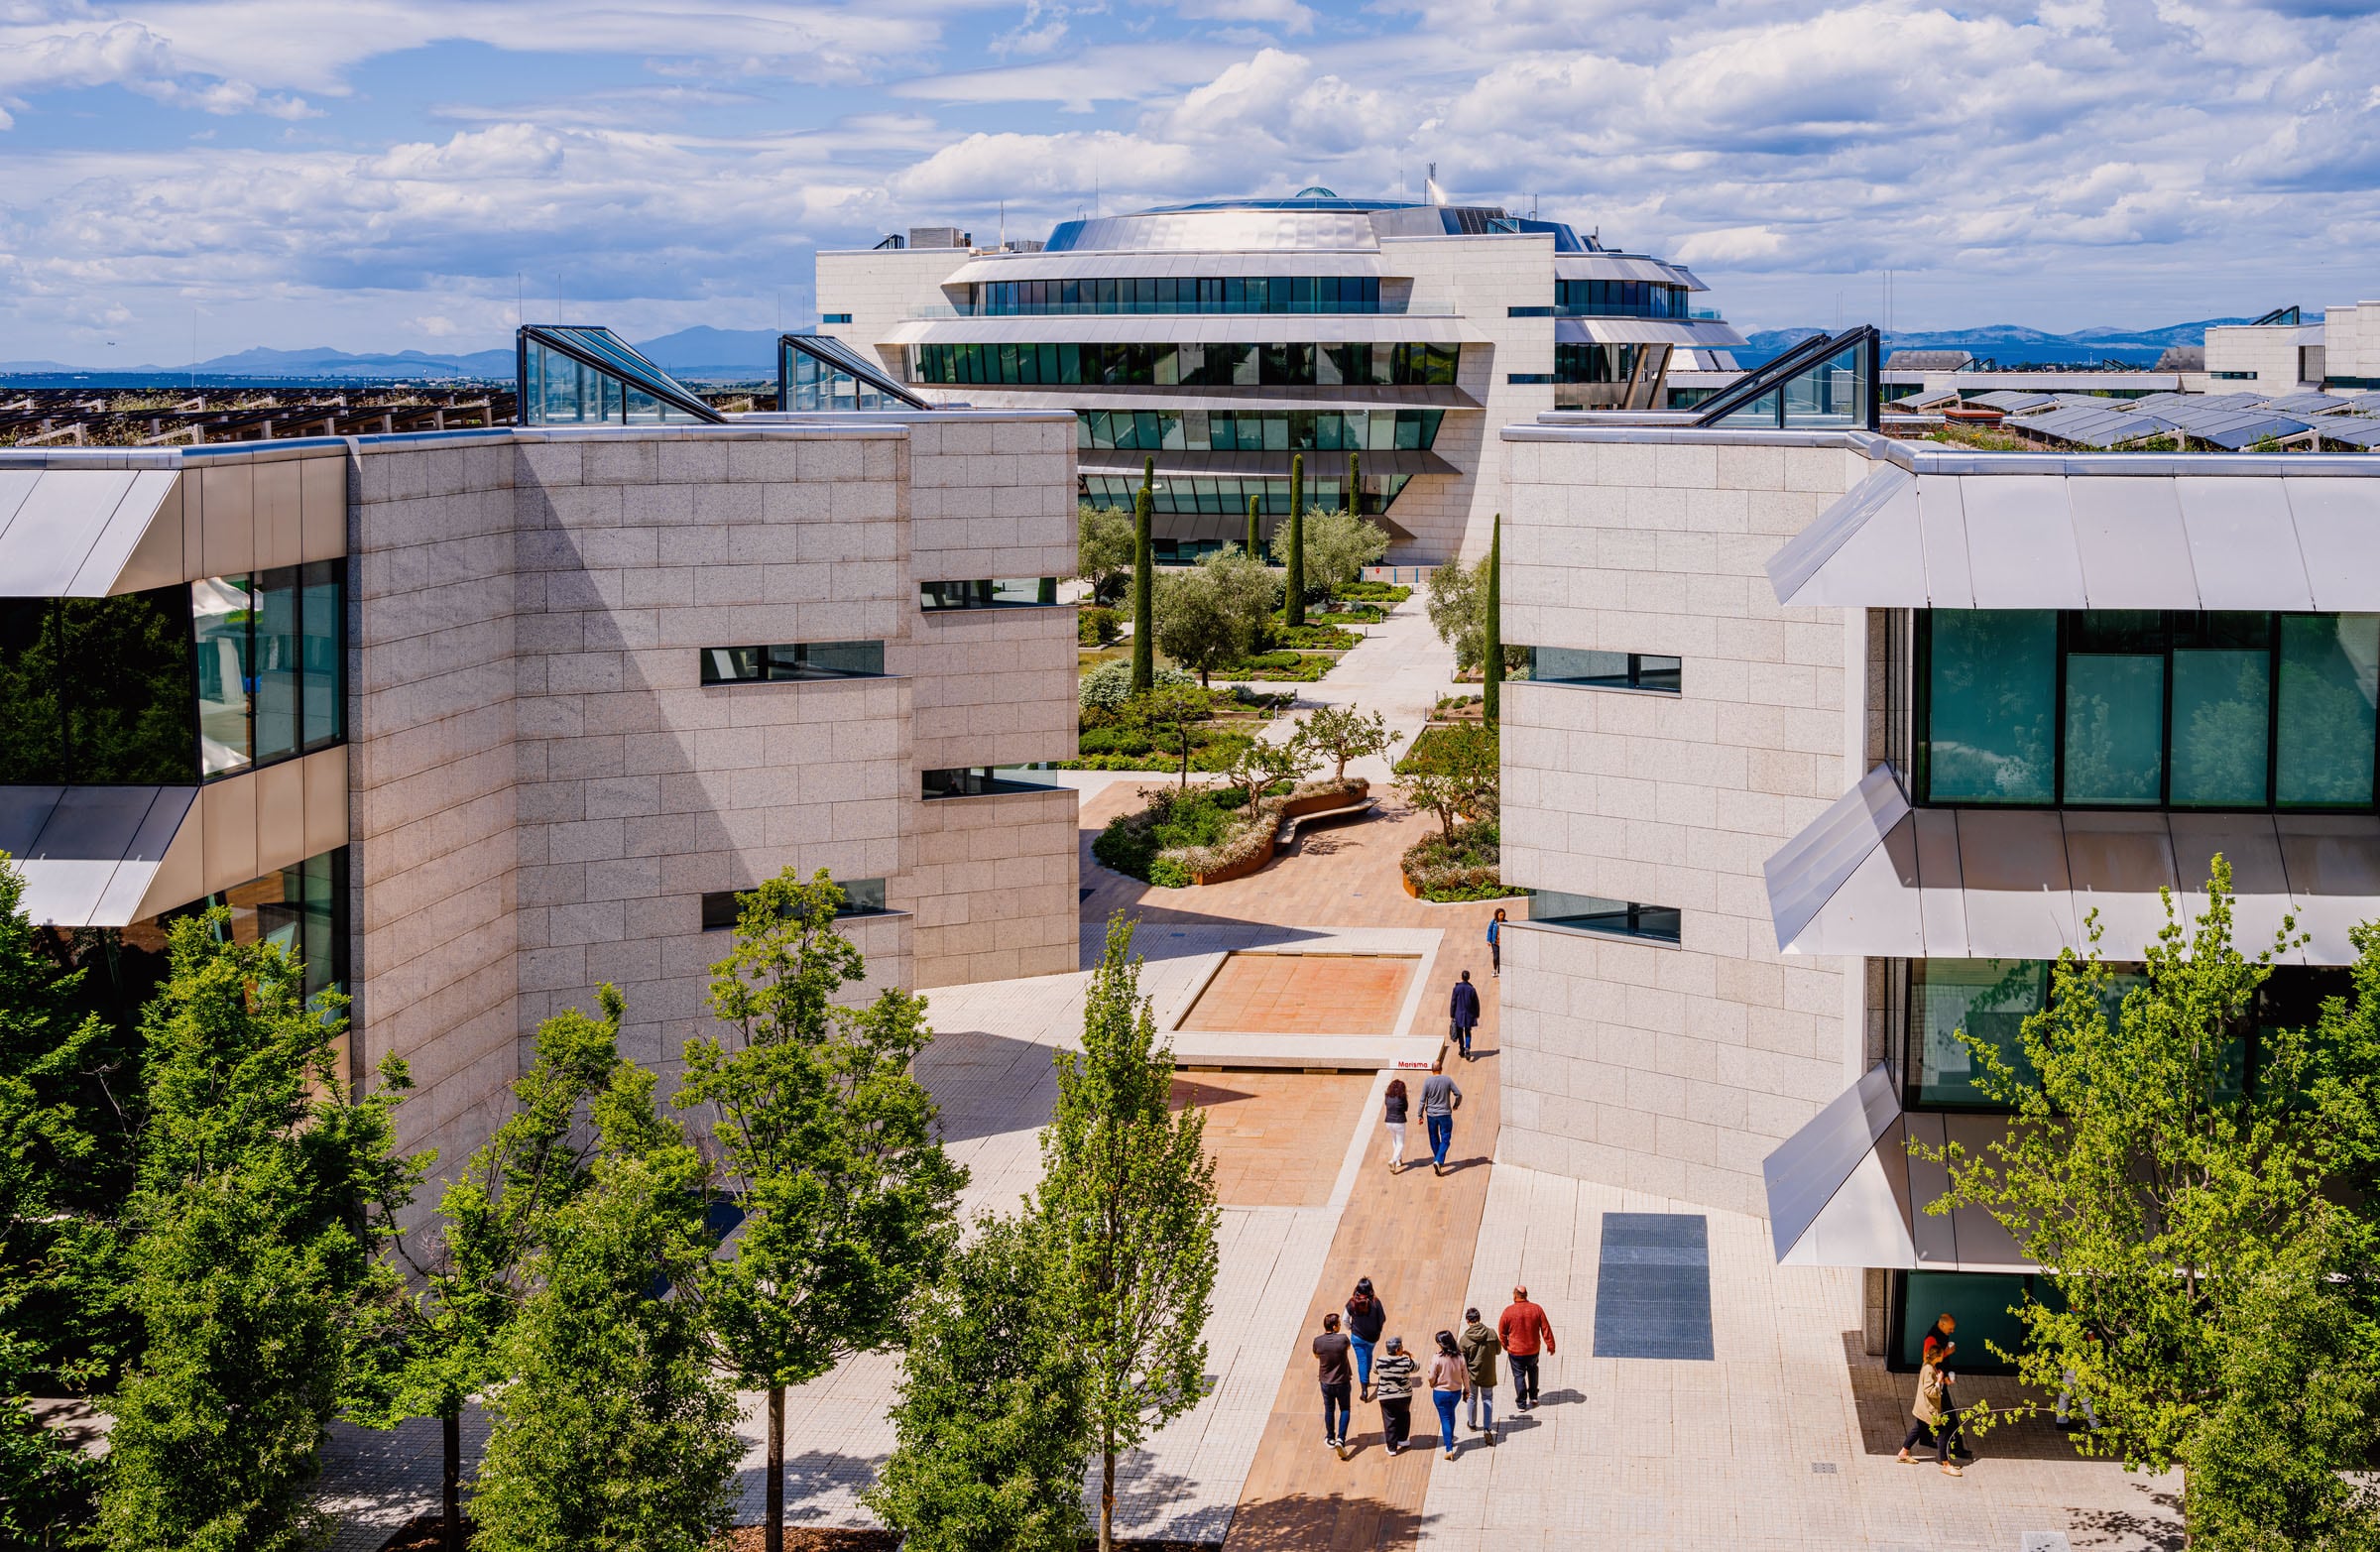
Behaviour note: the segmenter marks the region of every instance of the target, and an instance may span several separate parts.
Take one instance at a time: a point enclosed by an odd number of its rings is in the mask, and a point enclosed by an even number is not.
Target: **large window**
[[[2031,1081],[2033,1070],[2024,1054],[2021,1033],[2024,1020],[2048,1007],[2053,966],[2049,961],[1921,959],[1901,962],[1905,976],[1905,1019],[1900,1046],[1903,1101],[1910,1109],[1997,1111],[2003,1108],[1981,1090],[1982,1064],[1960,1032],[1991,1048],[2021,1079]],[[2348,993],[2349,972],[2341,969],[2278,966],[2259,991],[2253,1013],[2238,1025],[2223,1054],[2216,1079],[2218,1096],[2237,1095],[2256,1069],[2261,1029],[2308,1027],[2318,1020],[2323,999]],[[2101,1002],[2109,1020],[2119,1018],[2123,998],[2146,980],[2139,965],[2114,965]]]
[[[706,649],[701,652],[701,683],[708,684],[829,679],[881,676],[885,673],[885,644],[881,641],[850,641],[820,643]]]
[[[1528,681],[1672,694],[1681,693],[1682,660],[1679,657],[1539,647],[1528,649]]]
[[[1045,784],[1015,779],[1002,774],[1012,768],[974,768],[931,769],[921,772],[921,797],[926,800],[1062,790]]]
[[[1957,1348],[1950,1365],[1954,1373],[2009,1373],[2014,1367],[1996,1356],[1993,1350],[2020,1356],[2028,1347],[2024,1324],[2014,1311],[2027,1301],[2052,1302],[2057,1294],[2047,1278],[2030,1274],[1913,1271],[1894,1274],[1895,1341],[1888,1357],[1891,1368],[1911,1372],[1922,1365],[1924,1338],[1945,1313],[1954,1317]]]
[[[2229,809],[2373,807],[2375,794],[2376,702],[2380,702],[2380,615],[2078,611],[1929,611],[1917,616],[1921,725],[1916,772],[1920,801],[1939,804]]]
[[[196,779],[196,724],[191,696],[190,590],[179,586],[124,596],[92,599],[0,599],[0,784],[186,783]]]
[[[910,377],[912,382],[937,385],[1190,386],[1453,386],[1457,380],[1460,346],[1419,343],[1110,343],[925,344],[911,347]]]
[[[1078,449],[1152,451],[1424,450],[1432,446],[1445,413],[1441,410],[1385,410],[1330,412],[1121,411],[1078,414]]]
[[[1558,280],[1556,316],[1621,316],[1655,318],[1684,318],[1690,316],[1689,291],[1686,287],[1647,282],[1607,280]]]
[[[976,288],[975,313],[988,316],[1147,313],[1379,313],[1379,283],[1374,276],[1323,276],[1317,277],[1126,277],[987,283]]]
[[[223,933],[234,943],[272,942],[304,963],[304,990],[309,1000],[325,990],[342,989],[347,975],[348,856],[344,848],[324,853],[201,900],[189,909],[221,905],[231,913]]]
[[[1031,578],[934,581],[919,583],[920,609],[929,612],[957,610],[1055,606],[1057,578]]]
[[[331,560],[106,599],[0,599],[0,781],[66,784],[182,783],[237,773],[336,744],[343,736],[343,563]]]
[[[1555,371],[1549,380],[1558,384],[1626,384],[1637,375],[1644,346],[1636,344],[1557,343],[1555,347]]]
[[[1681,913],[1677,908],[1539,890],[1529,898],[1528,921],[1574,930],[1677,944],[1681,939]]]
[[[343,562],[331,561],[271,570],[244,577],[209,578],[190,585],[201,768],[206,778],[227,775],[331,746],[343,738]]]

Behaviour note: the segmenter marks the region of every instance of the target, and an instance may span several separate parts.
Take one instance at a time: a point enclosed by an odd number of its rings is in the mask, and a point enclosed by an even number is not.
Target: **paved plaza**
[[[1496,993],[1482,938],[1492,903],[1433,906],[1403,895],[1395,858],[1435,822],[1385,792],[1378,817],[1312,837],[1257,876],[1200,890],[1160,891],[1098,868],[1087,845],[1106,818],[1132,805],[1135,782],[1086,783],[1081,806],[1084,969],[1095,959],[1110,910],[1137,916],[1144,989],[1182,1058],[1175,1103],[1205,1106],[1222,1206],[1221,1274],[1208,1331],[1210,1394],[1125,1463],[1122,1533],[1253,1549],[1724,1549],[1727,1552],[2056,1548],[2140,1549],[2178,1546],[2177,1484],[2076,1459],[2067,1439],[2038,1424],[1992,1432],[1963,1480],[1894,1462],[1911,1382],[1860,1352],[1857,1273],[1774,1266],[1765,1222],[1497,1164]],[[1426,1395],[1415,1406],[1422,1445],[1391,1461],[1380,1447],[1378,1408],[1359,1402],[1353,1460],[1323,1447],[1309,1339],[1362,1275],[1374,1279],[1397,1332],[1421,1352],[1472,1303],[1493,1317],[1520,1280],[1548,1310],[1561,1351],[1545,1361],[1541,1409],[1513,1416],[1496,1448],[1465,1432],[1456,1461],[1441,1459]],[[971,1171],[967,1212],[1011,1212],[1039,1177],[1036,1135],[1054,1099],[1051,1053],[1078,1040],[1085,973],[939,989],[927,995],[937,1036],[919,1066],[940,1104],[950,1152]],[[1710,1360],[1599,1356],[1597,1310],[1606,1214],[1691,1218],[1708,1253]],[[792,1394],[788,1404],[788,1516],[799,1525],[866,1526],[857,1497],[889,1451],[895,1360],[866,1356]],[[1451,1068],[1465,1095],[1446,1176],[1433,1175],[1417,1117],[1407,1156],[1423,1166],[1389,1175],[1378,1099],[1391,1071],[1340,1071],[1436,1053],[1451,984],[1469,967],[1485,1003],[1477,1061]],[[435,1497],[435,1429],[416,1424],[392,1436],[336,1431],[328,1501],[352,1516],[338,1546],[362,1552]],[[1409,734],[1446,683],[1445,659],[1414,599],[1313,691],[1383,707]],[[743,1514],[761,1512],[758,1397],[747,1404]],[[2011,1383],[1967,1380],[1969,1399],[2013,1400]]]

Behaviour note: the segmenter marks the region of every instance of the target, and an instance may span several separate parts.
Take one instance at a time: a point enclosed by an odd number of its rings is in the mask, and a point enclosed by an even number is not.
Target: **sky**
[[[1347,194],[1417,192],[1426,164],[1458,201],[1499,203],[1599,231],[1607,245],[1690,262],[1739,328],[1887,321],[1898,327],[2145,325],[2380,296],[2380,0],[2050,0],[1970,4],[1590,0],[0,0],[0,358],[103,366],[191,360],[252,346],[454,350],[506,345],[518,317],[607,323],[636,339],[695,323],[762,329],[814,319],[813,254],[922,224],[1036,238],[1077,213],[1325,184]]]

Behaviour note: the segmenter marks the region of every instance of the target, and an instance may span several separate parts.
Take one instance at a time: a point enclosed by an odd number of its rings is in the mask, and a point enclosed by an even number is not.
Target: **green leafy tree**
[[[676,1125],[655,1111],[654,1073],[624,1061],[593,1110],[600,1142],[586,1190],[549,1216],[530,1267],[532,1291],[506,1337],[508,1379],[490,1398],[495,1420],[474,1494],[475,1552],[700,1552],[727,1525],[732,1482],[741,1453],[734,1396],[710,1367],[699,1303],[682,1294],[702,1276],[713,1247],[703,1225],[703,1164]]]
[[[1278,583],[1259,559],[1229,545],[1202,556],[1196,565],[1160,579],[1155,606],[1155,644],[1169,658],[1198,674],[1202,685],[1210,683],[1211,672],[1259,649],[1278,594]]]
[[[1127,702],[1124,714],[1129,725],[1149,734],[1152,746],[1179,757],[1179,785],[1185,787],[1198,725],[1214,718],[1214,703],[1208,690],[1190,685],[1163,684]]]
[[[1087,1369],[1065,1322],[1054,1267],[1035,1218],[987,1218],[913,1316],[892,1420],[897,1445],[863,1500],[916,1552],[1076,1552],[1088,1528],[1081,1503],[1091,1435],[1086,1406]]]
[[[599,1018],[571,1009],[544,1020],[536,1031],[533,1067],[512,1086],[519,1107],[444,1189],[435,1225],[417,1255],[409,1238],[398,1242],[417,1286],[394,1302],[360,1351],[346,1388],[346,1414],[370,1427],[392,1427],[411,1417],[434,1417],[440,1422],[442,1536],[446,1552],[462,1552],[460,1419],[470,1399],[507,1376],[507,1336],[526,1296],[527,1259],[539,1246],[552,1214],[575,1200],[589,1184],[596,1134],[590,1123],[591,1107],[622,1075],[616,1044],[625,1003],[608,983],[598,990]]]
[[[2024,1020],[2017,1054],[1962,1031],[1977,1063],[1976,1088],[2015,1114],[2008,1134],[1975,1152],[1956,1145],[1932,1154],[1948,1164],[1952,1190],[1929,1210],[1984,1207],[2045,1271],[2056,1297],[2018,1306],[2027,1341],[2013,1360],[2031,1384],[2074,1387],[2093,1400],[2102,1431],[2078,1436],[2079,1448],[2151,1470],[2185,1467],[2184,1512],[2192,1543],[2225,1550],[2380,1545],[2372,1495],[2345,1478],[2380,1437],[2380,1329],[2369,1271],[2380,1254],[2369,1190],[2380,1161],[2380,926],[2355,928],[2354,995],[2327,1003],[2316,1030],[2258,1027],[2255,1071],[2244,1072],[2245,1036],[2273,962],[2303,941],[2286,918],[2272,943],[2251,957],[2233,946],[2231,869],[2216,856],[2202,913],[2186,923],[2166,894],[2167,922],[2146,952],[2145,973],[2117,1001],[2114,971],[2100,958],[2095,915],[2088,955],[2062,954],[2046,1009]]]
[[[1151,1005],[1138,992],[1139,960],[1130,956],[1132,925],[1119,912],[1110,922],[1103,957],[1087,988],[1082,1051],[1056,1053],[1058,1095],[1052,1120],[1040,1136],[1045,1174],[1033,1201],[1053,1270],[1060,1330],[1069,1333],[1086,1366],[1085,1406],[1093,1453],[1101,1462],[1099,1547],[1106,1552],[1114,1547],[1117,1457],[1198,1402],[1207,1351],[1202,1337],[1218,1269],[1214,1165],[1203,1149],[1203,1114],[1194,1107],[1175,1114],[1169,1104],[1174,1066],[1170,1047],[1158,1045]]]
[[[1283,561],[1287,572],[1284,591],[1285,620],[1290,627],[1305,625],[1306,556],[1305,534],[1305,495],[1303,454],[1293,454],[1290,487],[1289,523],[1285,526],[1285,553],[1283,547],[1284,530],[1275,530],[1275,555]]]
[[[1384,531],[1370,521],[1343,511],[1315,512],[1306,515],[1299,527],[1298,537],[1303,546],[1303,563],[1299,570],[1306,585],[1332,596],[1360,577],[1363,568],[1383,557],[1390,542]]]
[[[1500,785],[1499,741],[1494,731],[1479,724],[1458,724],[1430,730],[1399,765],[1398,788],[1415,806],[1430,809],[1441,819],[1442,833],[1451,836],[1458,818],[1480,821],[1497,817]]]
[[[1458,674],[1484,666],[1488,642],[1488,582],[1490,558],[1484,555],[1478,563],[1468,566],[1451,561],[1432,568],[1425,600],[1428,617],[1439,638],[1454,649]],[[1523,665],[1525,658],[1520,649],[1503,648],[1502,663],[1506,676]]]
[[[178,920],[169,931],[169,979],[143,1017],[149,1076],[138,1188],[126,1214],[133,1229],[131,1301],[146,1331],[146,1348],[107,1406],[114,1418],[98,1533],[111,1546],[268,1552],[308,1544],[321,1518],[308,1502],[322,1428],[332,1414],[348,1348],[368,1311],[386,1304],[397,1273],[376,1252],[430,1159],[396,1155],[392,1113],[408,1083],[403,1063],[390,1059],[372,1096],[351,1098],[332,1042],[345,1026],[337,995],[306,1001],[302,966],[272,943],[228,943],[228,910]]]
[[[1388,730],[1382,713],[1364,713],[1355,702],[1343,707],[1324,705],[1305,717],[1299,736],[1334,765],[1334,781],[1345,782],[1347,766],[1353,760],[1387,753],[1402,736]]]
[[[1134,695],[1148,690],[1153,682],[1154,659],[1153,589],[1153,458],[1144,459],[1143,480],[1134,501],[1134,541],[1131,588],[1132,592],[1131,690]]]
[[[1133,518],[1121,510],[1083,503],[1078,506],[1078,532],[1077,578],[1089,585],[1096,603],[1112,600],[1135,564],[1136,532]]]
[[[1279,744],[1257,739],[1238,751],[1226,775],[1228,780],[1245,791],[1250,811],[1260,801],[1269,787],[1277,782],[1297,782],[1313,772],[1320,763],[1311,746],[1298,734]]]
[[[724,1187],[744,1215],[728,1255],[712,1260],[700,1286],[716,1366],[743,1385],[766,1390],[768,1406],[765,1542],[769,1552],[783,1546],[784,1389],[823,1375],[845,1357],[899,1346],[914,1294],[937,1274],[957,1236],[956,1199],[967,1176],[940,1148],[934,1100],[910,1069],[931,1036],[920,998],[890,988],[864,1009],[833,1006],[844,988],[865,978],[863,955],[834,924],[845,895],[823,870],[805,885],[789,870],[743,896],[733,953],[714,968],[712,1007],[738,1030],[734,1043],[707,1036],[689,1041],[678,1107],[712,1107]]]
[[[1500,513],[1492,522],[1490,546],[1487,561],[1482,606],[1484,644],[1482,657],[1484,681],[1483,696],[1483,717],[1491,727],[1500,721],[1500,692],[1504,674],[1504,656],[1500,617]]]

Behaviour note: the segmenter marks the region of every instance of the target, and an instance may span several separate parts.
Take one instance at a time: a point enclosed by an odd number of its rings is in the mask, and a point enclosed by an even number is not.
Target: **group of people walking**
[[[1432,1063],[1430,1076],[1423,1082],[1419,1102],[1436,1176],[1445,1175],[1454,1133],[1454,1118],[1463,1101],[1462,1090],[1446,1072],[1444,1055]],[[1450,994],[1450,1025],[1453,1048],[1463,1061],[1473,1060],[1472,1038],[1481,1018],[1482,1005],[1468,969],[1464,969]],[[1382,1121],[1389,1137],[1388,1170],[1395,1175],[1404,1169],[1407,1132],[1414,1100],[1403,1079],[1391,1079],[1384,1093]],[[1491,923],[1489,941],[1492,952],[1495,945],[1494,927]],[[1505,913],[1499,909],[1495,916],[1500,923]]]
[[[1378,1402],[1384,1444],[1391,1457],[1402,1452],[1412,1435],[1412,1403],[1417,1383],[1427,1384],[1438,1417],[1441,1446],[1448,1460],[1457,1458],[1457,1409],[1465,1411],[1467,1426],[1495,1446],[1494,1394],[1499,1382],[1498,1357],[1510,1364],[1515,1407],[1525,1413],[1538,1405],[1540,1357],[1555,1352],[1555,1338],[1544,1309],[1529,1300],[1526,1287],[1517,1285],[1493,1328],[1485,1323],[1477,1306],[1465,1310],[1463,1327],[1436,1332],[1426,1372],[1400,1336],[1386,1335],[1388,1310],[1368,1277],[1360,1279],[1342,1312],[1328,1312],[1311,1348],[1318,1362],[1326,1444],[1344,1459],[1353,1455],[1352,1404],[1359,1386],[1362,1400]]]

